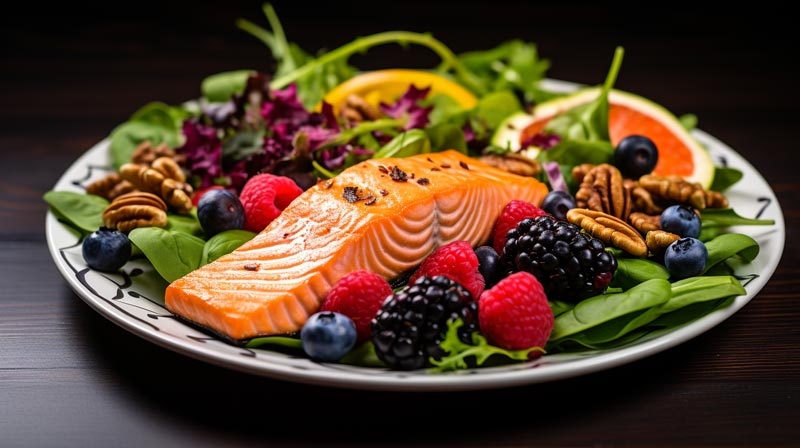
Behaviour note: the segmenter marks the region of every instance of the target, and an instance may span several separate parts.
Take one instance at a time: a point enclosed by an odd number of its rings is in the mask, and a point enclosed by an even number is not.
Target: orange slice
[[[617,90],[612,90],[609,96],[609,132],[611,143],[615,145],[626,136],[636,134],[647,136],[656,144],[659,152],[659,160],[653,174],[665,176],[670,175],[680,176],[691,182],[698,182],[705,188],[709,188],[714,178],[714,164],[708,153],[690,134],[680,123],[674,115],[661,106],[640,96]],[[574,94],[536,105],[532,114],[517,114],[507,119],[497,130],[492,141],[494,145],[518,149],[522,141],[543,130],[550,119],[575,107],[593,100],[600,92],[599,88],[582,89]]]

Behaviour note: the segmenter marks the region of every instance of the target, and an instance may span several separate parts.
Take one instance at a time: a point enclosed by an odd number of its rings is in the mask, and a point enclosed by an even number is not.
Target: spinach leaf
[[[218,73],[210,76],[204,79],[201,84],[201,91],[203,96],[210,102],[225,102],[231,100],[233,96],[240,94],[244,91],[248,77],[255,71],[249,70],[237,70]]]
[[[250,348],[259,348],[266,346],[284,348],[295,350],[302,350],[302,342],[299,338],[295,338],[283,336],[268,336],[266,337],[262,337],[254,338],[248,341],[245,347]]]
[[[216,259],[233,251],[252,238],[257,234],[246,230],[237,230],[228,230],[218,233],[205,242],[199,264],[201,266],[215,261]]]
[[[200,237],[203,235],[203,231],[197,218],[196,213],[196,208],[193,208],[189,215],[181,215],[170,213],[167,214],[168,221],[167,230],[186,233],[192,235]]]
[[[199,267],[204,245],[204,240],[187,233],[163,229],[156,227],[145,227],[132,230],[129,235],[131,242],[138,247],[160,275],[169,282],[173,282]]]
[[[726,208],[724,209],[704,209],[701,214],[701,218],[702,228],[714,226],[724,227],[738,225],[774,225],[776,221],[769,219],[756,219],[746,218],[739,215],[731,208]]]
[[[617,257],[618,267],[612,280],[611,286],[620,287],[626,290],[649,279],[662,279],[667,280],[670,276],[669,271],[661,264],[649,260],[636,258],[627,258]]]
[[[745,295],[746,291],[738,280],[731,276],[703,276],[699,277],[692,277],[677,281],[672,284],[672,296],[660,309],[663,314],[675,311],[688,305],[704,301],[709,301],[732,296]]]
[[[600,164],[605,163],[609,163],[613,162],[614,147],[610,142],[606,141],[570,140],[563,140],[553,147],[545,151],[540,151],[537,157],[540,162],[549,162],[554,161],[558,162],[563,172],[570,173],[573,166],[583,163]]]
[[[131,119],[112,130],[110,137],[110,154],[114,168],[118,169],[123,164],[129,162],[137,146],[146,140],[155,145],[164,143],[173,148],[179,145],[181,138],[181,124],[183,120],[191,115],[187,110],[179,107],[174,107],[158,102],[152,102],[145,105],[132,115]]]
[[[719,234],[719,236],[705,243],[708,253],[706,265],[704,272],[706,272],[718,263],[736,255],[740,257],[746,262],[751,262],[759,254],[759,246],[757,242],[747,235],[736,233]]]
[[[557,300],[549,300],[548,303],[553,313],[556,317],[561,314],[572,309],[574,305],[569,303]]]
[[[341,363],[346,364],[367,367],[386,367],[386,365],[376,354],[374,344],[370,341],[366,341],[356,347],[338,361]]]
[[[667,315],[694,304],[705,302],[715,302],[721,299],[746,293],[737,280],[729,275],[718,277],[693,277],[675,282],[671,284],[671,293],[667,301],[658,305],[633,313],[627,314],[563,339],[558,346],[562,346],[567,342],[590,348],[600,348],[607,349],[626,344],[637,338],[635,333],[632,338],[626,337],[634,331],[659,320],[663,315]]]
[[[743,172],[735,168],[727,167],[715,167],[715,171],[713,181],[710,190],[715,191],[724,192],[739,181],[743,176]]]
[[[102,214],[109,203],[106,199],[98,196],[65,191],[49,191],[44,194],[43,198],[57,214],[82,231],[88,234],[98,229],[103,225]]]
[[[670,298],[671,292],[669,281],[661,279],[650,279],[622,293],[598,295],[581,301],[572,309],[555,318],[554,326],[550,336],[550,341],[555,341],[610,321],[621,316],[650,308],[665,302]]]
[[[396,136],[382,147],[379,151],[374,154],[373,158],[402,157],[407,157],[431,152],[431,144],[424,130],[418,129],[412,129]]]

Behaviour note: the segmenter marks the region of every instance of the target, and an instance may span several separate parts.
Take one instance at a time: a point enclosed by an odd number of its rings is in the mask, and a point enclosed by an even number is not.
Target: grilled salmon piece
[[[389,279],[417,266],[438,246],[457,240],[467,240],[475,246],[486,242],[503,207],[514,198],[540,205],[548,188],[534,178],[518,176],[482,163],[453,150],[396,159],[371,159],[347,169],[332,180],[322,181],[299,196],[266,229],[235,251],[178,279],[167,288],[165,298],[168,309],[187,320],[235,340],[260,336],[292,333],[299,330],[311,314],[317,312],[328,291],[345,274],[358,270],[369,270]]]

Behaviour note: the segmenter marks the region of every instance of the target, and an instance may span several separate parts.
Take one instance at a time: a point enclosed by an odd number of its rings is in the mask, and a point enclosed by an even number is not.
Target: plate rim
[[[759,293],[772,277],[785,251],[785,225],[783,212],[777,197],[763,175],[748,161],[732,148],[717,138],[699,129],[694,129],[691,134],[702,143],[716,147],[732,156],[736,163],[749,169],[766,188],[774,203],[774,231],[781,237],[775,250],[778,254],[771,256],[746,295],[736,297],[732,304],[665,334],[646,341],[594,354],[587,352],[563,363],[550,363],[558,354],[545,356],[534,362],[515,364],[513,368],[481,368],[442,374],[414,374],[385,370],[386,375],[375,375],[375,368],[361,367],[330,369],[342,365],[309,362],[326,368],[302,370],[279,363],[272,365],[268,363],[270,355],[268,350],[252,349],[263,355],[259,359],[236,356],[231,353],[205,348],[210,346],[190,344],[177,336],[159,331],[150,331],[135,321],[121,317],[113,307],[94,297],[73,275],[72,267],[63,258],[54,236],[54,225],[62,226],[49,208],[46,216],[45,233],[50,254],[59,271],[76,294],[95,311],[127,331],[155,344],[198,360],[234,370],[275,379],[329,387],[389,391],[443,391],[495,389],[555,381],[611,369],[657,354],[695,338],[717,326],[739,311]],[[67,174],[85,166],[96,153],[108,148],[109,139],[105,138],[84,152],[61,175],[52,189],[70,183]],[[548,80],[547,86],[556,90],[574,89],[576,84],[558,80]],[[359,369],[369,369],[372,373],[359,373]],[[546,363],[547,368],[537,369]]]

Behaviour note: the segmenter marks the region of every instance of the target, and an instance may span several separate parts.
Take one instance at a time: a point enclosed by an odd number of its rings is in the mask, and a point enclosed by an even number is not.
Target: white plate
[[[775,226],[738,227],[731,230],[750,235],[760,244],[760,253],[753,263],[738,268],[736,275],[742,277],[747,294],[736,298],[731,305],[666,334],[608,351],[547,355],[533,362],[439,374],[420,372],[404,372],[322,363],[267,350],[242,348],[222,342],[179,321],[163,305],[163,294],[166,284],[145,260],[130,261],[120,274],[105,274],[88,269],[82,257],[79,239],[50,212],[46,218],[46,235],[51,254],[59,270],[79,296],[102,315],[129,331],[157,344],[200,360],[242,371],[279,379],[328,386],[381,390],[435,391],[497,388],[552,381],[587,374],[621,365],[655,354],[682,343],[714,327],[739,310],[755,296],[767,282],[778,265],[785,244],[785,231],[782,211],[774,193],[764,179],[746,160],[720,141],[701,131],[694,131],[694,136],[708,148],[716,164],[725,164],[743,171],[745,177],[726,194],[732,205],[741,216],[775,219]],[[65,172],[53,189],[83,192],[85,185],[109,172],[108,140],[104,140],[90,149]],[[572,85],[559,83],[548,87],[570,89]]]

